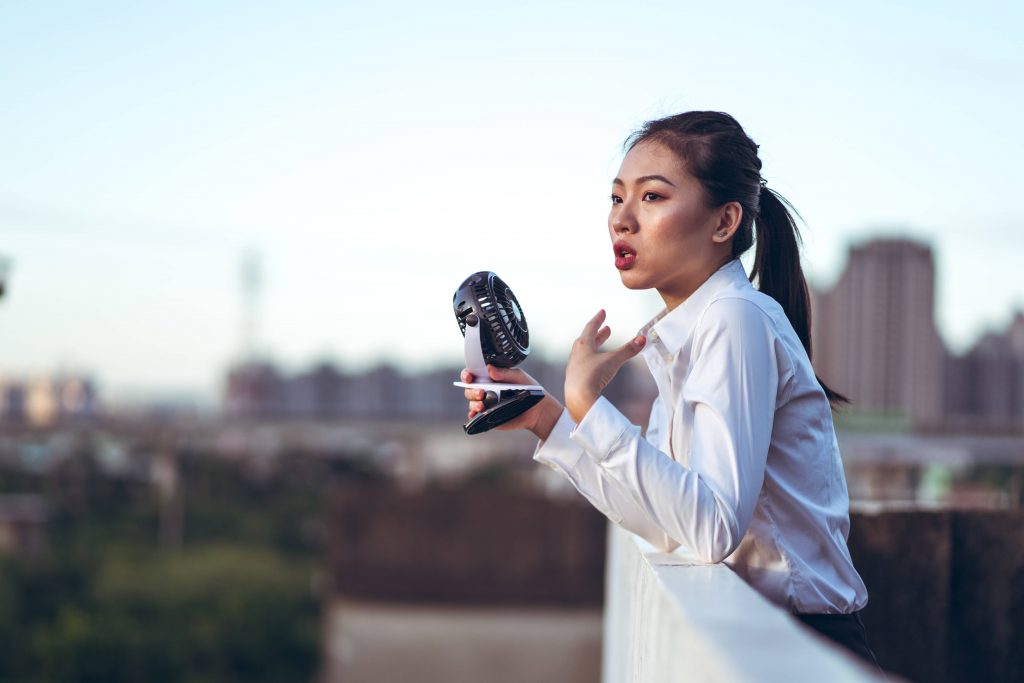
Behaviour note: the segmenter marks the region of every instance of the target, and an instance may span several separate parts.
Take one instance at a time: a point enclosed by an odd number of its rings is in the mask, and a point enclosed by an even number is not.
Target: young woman
[[[632,340],[612,351],[600,350],[611,334],[602,309],[587,323],[573,346],[566,366],[565,407],[549,396],[501,429],[529,429],[540,439],[534,458],[560,471],[596,508],[618,524],[668,552],[681,544],[707,562],[725,562],[764,596],[877,666],[858,613],[869,597],[848,553],[848,493],[831,415],[831,404],[847,400],[817,379],[811,364],[809,296],[800,264],[796,226],[782,199],[762,179],[758,147],[729,114],[696,110],[647,123],[627,141],[626,154],[613,184],[608,225],[615,265],[627,289],[656,289],[666,305]],[[639,353],[647,363],[658,388],[645,436],[601,394],[623,364]],[[525,371],[488,366],[492,381],[535,384]],[[470,417],[483,410],[481,390],[466,389]],[[756,243],[753,271],[749,279],[738,257]]]

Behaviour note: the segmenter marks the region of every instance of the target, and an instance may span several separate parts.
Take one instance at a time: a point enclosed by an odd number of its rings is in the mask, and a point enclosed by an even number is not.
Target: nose
[[[625,204],[620,204],[613,207],[609,217],[609,223],[613,233],[618,234],[622,233],[635,232],[637,227],[635,217]]]

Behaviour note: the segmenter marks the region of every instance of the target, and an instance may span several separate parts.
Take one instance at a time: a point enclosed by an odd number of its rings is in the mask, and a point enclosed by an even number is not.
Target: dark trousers
[[[851,651],[879,673],[883,673],[874,654],[868,645],[865,628],[858,611],[851,614],[793,614],[797,619],[814,630]]]

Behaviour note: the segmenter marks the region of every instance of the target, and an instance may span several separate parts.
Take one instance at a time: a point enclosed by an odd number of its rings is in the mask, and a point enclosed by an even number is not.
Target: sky
[[[727,110],[760,146],[764,178],[802,214],[803,266],[812,285],[827,288],[840,275],[850,245],[882,234],[908,236],[933,245],[938,273],[936,319],[950,349],[963,352],[985,330],[1003,328],[1024,300],[1024,208],[1019,204],[1024,111],[1024,10],[1019,3],[864,2],[860,3],[494,3],[182,2],[0,2],[0,254],[11,261],[7,294],[0,302],[0,376],[26,377],[60,371],[91,373],[107,397],[183,396],[215,401],[226,369],[243,350],[242,260],[257,253],[261,271],[255,339],[261,352],[290,371],[327,358],[353,370],[386,361],[410,371],[461,361],[462,343],[450,301],[461,280],[477,270],[494,270],[511,286],[527,314],[535,353],[562,360],[587,319],[606,308],[614,346],[623,342],[663,306],[657,293],[625,290],[614,267],[606,227],[610,188],[627,134],[647,119],[690,109]]]

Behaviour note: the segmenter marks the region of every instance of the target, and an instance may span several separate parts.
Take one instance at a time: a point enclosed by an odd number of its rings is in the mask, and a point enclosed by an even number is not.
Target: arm
[[[608,477],[585,455],[582,447],[568,437],[576,426],[566,409],[549,394],[536,405],[522,415],[496,428],[500,429],[528,429],[539,439],[534,458],[561,473],[601,512],[614,522],[643,538],[660,550],[669,551],[680,545],[670,538],[641,511],[618,483]],[[531,384],[536,384],[535,380],[520,369],[505,369],[487,366],[491,380]],[[465,395],[470,401],[469,419],[482,409],[482,390],[466,388]],[[652,408],[649,436],[656,433],[659,418],[658,399]],[[465,382],[473,382],[473,376],[464,369],[460,378]]]
[[[603,397],[599,397],[569,437],[584,449],[593,463],[631,497],[633,502],[653,523],[708,562],[720,562],[735,550],[746,531],[762,486],[779,385],[777,353],[785,353],[771,328],[769,318],[753,303],[735,297],[712,302],[694,331],[692,358],[693,365],[682,391],[677,413],[692,406],[693,414],[690,467],[684,466],[640,436],[638,429]]]
[[[539,441],[533,457],[536,461],[546,464],[566,477],[581,494],[599,511],[621,527],[645,539],[659,550],[669,552],[680,545],[667,535],[633,500],[617,481],[605,474],[599,466],[585,454],[583,447],[571,440],[570,434],[576,427],[567,410],[563,409],[548,436]],[[647,438],[656,440],[657,425],[660,419],[659,396],[652,407]]]

